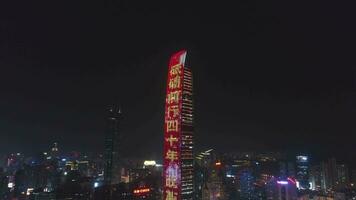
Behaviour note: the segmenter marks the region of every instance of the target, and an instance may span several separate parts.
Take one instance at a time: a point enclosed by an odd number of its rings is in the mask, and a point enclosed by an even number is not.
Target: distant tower
[[[105,142],[104,158],[105,160],[104,177],[104,181],[106,185],[109,185],[120,182],[120,173],[119,154],[120,142],[119,125],[121,117],[121,110],[119,106],[117,105],[113,105],[108,108],[107,124],[107,128]]]
[[[252,176],[252,171],[248,169],[244,170],[242,170],[239,175],[239,186],[241,199],[254,199],[255,193],[255,184],[254,186],[255,179],[253,175]]]
[[[51,149],[50,153],[53,158],[60,156],[59,155],[59,151],[58,144],[56,141],[51,148]]]

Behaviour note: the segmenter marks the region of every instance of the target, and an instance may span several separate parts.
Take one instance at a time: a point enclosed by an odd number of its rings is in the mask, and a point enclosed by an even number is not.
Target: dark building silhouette
[[[119,125],[121,117],[121,111],[119,105],[113,105],[108,108],[107,124],[107,128],[105,141],[104,160],[105,158],[104,175],[104,181],[106,185],[116,184],[120,182],[120,171],[119,154],[120,142]]]

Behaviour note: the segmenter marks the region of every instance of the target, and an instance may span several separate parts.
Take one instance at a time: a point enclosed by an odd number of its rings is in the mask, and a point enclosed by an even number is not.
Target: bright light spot
[[[32,188],[28,188],[26,194],[28,197],[34,189]]]
[[[277,184],[286,185],[288,184],[288,181],[277,181]]]
[[[68,174],[65,170],[64,175],[66,176]]]
[[[94,183],[94,188],[97,188],[99,185],[99,183],[97,182]]]
[[[66,162],[66,159],[64,158],[61,160],[64,162]]]
[[[150,189],[148,188],[144,188],[140,189],[136,189],[132,192],[135,194],[140,194],[150,192]]]
[[[297,156],[297,160],[300,161],[304,161],[304,162],[308,160],[308,157],[306,156]]]
[[[8,182],[8,188],[13,188],[14,187],[14,183],[10,182],[9,184]]]
[[[156,161],[152,160],[147,160],[145,161],[144,162],[144,166],[155,166],[156,165]]]
[[[313,188],[313,183],[311,182],[309,182],[309,187],[310,185],[309,189],[311,190],[315,190],[314,186]]]
[[[215,165],[217,166],[221,166],[221,162],[216,162]]]

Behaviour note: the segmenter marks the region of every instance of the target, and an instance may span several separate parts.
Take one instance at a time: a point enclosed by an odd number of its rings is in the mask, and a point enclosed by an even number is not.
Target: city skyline
[[[270,1],[166,1],[105,0],[101,1],[40,1],[8,1],[0,3],[0,200],[265,200],[341,200],[356,199],[356,156],[355,152],[356,114],[356,62],[354,58],[356,42],[354,2]]]
[[[318,4],[310,3],[307,9],[301,3],[297,5],[260,2],[240,3],[238,15],[226,6],[216,6],[227,11],[224,15],[208,17],[215,6],[207,4],[208,10],[202,11],[197,4],[187,8],[179,5],[175,8],[160,3],[146,4],[136,6],[130,3],[108,7],[105,2],[99,5],[89,1],[84,6],[75,2],[71,8],[68,2],[40,4],[28,3],[17,9],[17,5],[10,2],[8,11],[3,12],[9,17],[0,22],[2,30],[0,34],[3,42],[0,48],[0,79],[2,95],[0,101],[0,153],[40,151],[56,141],[66,149],[100,152],[104,149],[105,119],[105,107],[113,103],[122,103],[123,115],[122,126],[127,155],[152,157],[159,158],[162,154],[162,143],[165,85],[168,59],[173,52],[185,48],[190,52],[189,57],[195,76],[196,96],[196,146],[201,149],[213,147],[222,151],[247,150],[284,150],[308,152],[325,156],[332,154],[353,158],[355,125],[355,70],[351,52],[355,42],[353,36],[356,31],[345,25],[352,21],[332,4],[324,3],[326,10],[318,10]],[[182,16],[167,14],[181,10]],[[152,29],[145,24],[154,21]],[[181,24],[185,26],[186,31],[180,30]],[[68,14],[61,18],[64,9]],[[103,15],[94,15],[92,10]],[[259,8],[252,11],[248,7]],[[330,9],[336,14],[328,14]],[[305,15],[298,14],[301,9]],[[133,150],[138,144],[141,148]]]

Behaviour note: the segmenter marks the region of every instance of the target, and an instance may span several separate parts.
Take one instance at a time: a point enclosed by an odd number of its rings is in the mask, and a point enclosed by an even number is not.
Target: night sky
[[[106,106],[113,103],[121,103],[124,115],[122,126],[125,154],[129,156],[144,156],[148,158],[160,158],[163,146],[164,95],[169,55],[181,49],[188,49],[187,62],[194,72],[196,145],[198,149],[216,148],[221,151],[256,150],[269,150],[310,152],[317,156],[346,153],[351,158],[355,150],[356,108],[355,12],[352,3],[333,1],[239,1],[232,3],[220,1],[209,2],[173,1],[63,1],[8,1],[0,3],[0,154],[15,151],[37,152],[48,149],[52,142],[57,141],[62,149],[68,151],[75,150],[101,153],[104,143]]]

